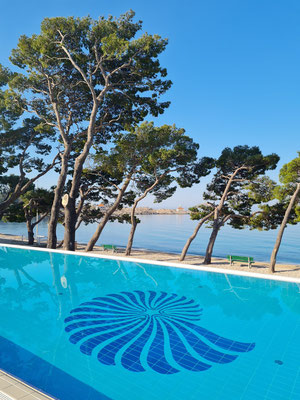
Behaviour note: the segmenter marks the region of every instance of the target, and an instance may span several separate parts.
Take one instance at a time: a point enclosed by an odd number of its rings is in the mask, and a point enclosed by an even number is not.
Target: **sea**
[[[185,243],[197,225],[197,221],[192,221],[188,215],[144,215],[138,216],[141,222],[137,225],[133,246],[135,248],[174,253],[180,254]],[[229,255],[251,256],[256,261],[269,261],[278,230],[262,231],[245,229],[239,230],[234,229],[229,226],[224,226],[219,233],[214,247],[213,256],[218,257],[225,257]],[[300,248],[299,244],[300,232],[300,225],[286,227],[277,259],[278,263],[300,264]],[[98,244],[113,244],[120,247],[126,247],[131,224],[114,222],[109,222],[105,228],[97,243]],[[190,246],[188,254],[199,255],[204,255],[211,231],[211,229],[202,226],[197,236]],[[26,223],[8,223],[0,222],[0,233],[26,236]],[[77,232],[76,240],[81,243],[87,243],[95,231],[97,224],[81,225]],[[43,222],[38,225],[38,235],[47,236],[47,222]],[[59,240],[63,238],[63,225],[58,225],[57,234]]]

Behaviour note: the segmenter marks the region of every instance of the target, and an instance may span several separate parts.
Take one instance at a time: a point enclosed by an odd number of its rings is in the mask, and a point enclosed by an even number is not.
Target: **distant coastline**
[[[139,207],[138,209],[137,207],[135,214],[138,215],[185,215],[190,213],[189,210],[185,210],[183,207],[179,207],[175,209],[155,209],[148,207]],[[123,209],[116,211],[115,214],[121,215],[126,214],[130,214],[131,210],[131,208],[123,208]]]

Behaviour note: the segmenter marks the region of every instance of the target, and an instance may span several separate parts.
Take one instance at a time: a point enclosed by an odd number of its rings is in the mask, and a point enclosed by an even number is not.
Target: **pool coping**
[[[262,274],[221,268],[217,268],[206,266],[197,266],[188,264],[178,263],[173,263],[162,261],[149,260],[132,257],[131,258],[112,255],[105,255],[93,253],[89,253],[81,251],[72,251],[53,249],[33,247],[29,246],[8,244],[0,242],[0,246],[12,248],[24,249],[29,250],[36,251],[49,252],[61,254],[75,255],[95,258],[116,260],[130,262],[142,263],[142,264],[162,266],[201,271],[211,272],[216,273],[228,275],[234,275],[255,278],[294,283],[300,283],[300,278],[296,278],[284,276],[276,276],[269,274]]]
[[[4,370],[0,368],[0,376],[1,380],[7,381],[7,386],[0,389],[0,391],[11,398],[15,400],[28,399],[28,400],[32,399],[41,400],[55,400],[55,398],[50,396],[49,395],[30,385],[15,376],[8,373]],[[20,396],[14,393],[10,393],[14,388],[22,390],[26,394],[20,394]],[[6,391],[7,388],[9,392]]]

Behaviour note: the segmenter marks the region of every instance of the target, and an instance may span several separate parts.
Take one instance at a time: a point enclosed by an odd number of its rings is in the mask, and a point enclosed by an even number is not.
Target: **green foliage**
[[[192,220],[199,220],[201,219],[210,213],[213,209],[213,205],[207,204],[204,203],[197,206],[191,207],[189,208],[191,221]],[[210,219],[211,222],[213,219],[213,215]]]
[[[22,194],[31,189],[31,185],[35,180],[44,175],[53,168],[58,157],[58,153],[50,163],[45,162],[45,157],[51,154],[52,148],[51,143],[55,138],[55,134],[53,128],[47,125],[41,124],[41,119],[34,117],[30,118],[24,118],[21,124],[16,128],[13,126],[9,129],[0,133],[0,215],[2,216],[4,210],[15,202]],[[5,173],[12,171],[19,173],[17,174],[2,176]],[[31,178],[27,177],[31,172]]]
[[[228,177],[237,171],[238,171],[230,187],[230,192],[238,192],[243,187],[259,177],[261,175],[265,174],[266,170],[271,170],[275,169],[280,157],[274,153],[267,156],[263,156],[259,148],[256,146],[251,147],[247,146],[237,146],[232,149],[230,148],[225,148],[222,152],[220,157],[216,161],[216,166],[217,170],[210,185],[207,186],[207,193],[203,195],[206,200],[210,199],[214,200],[223,194],[228,181]]]
[[[155,185],[151,191],[157,202],[164,200],[172,195],[176,189],[176,183],[183,187],[189,187],[194,183],[199,182],[200,177],[209,173],[212,161],[212,159],[205,158],[197,162],[197,153],[199,146],[189,137],[185,133],[184,129],[179,129],[174,126],[166,125],[159,127],[155,127],[153,122],[144,122],[132,132],[128,132],[118,136],[115,142],[115,146],[107,153],[103,152],[99,153],[94,157],[95,161],[100,167],[102,171],[107,173],[120,179],[130,178],[134,183],[135,189],[138,193],[142,193],[149,188]]]
[[[110,201],[109,200],[115,197],[116,188],[115,185],[119,185],[123,179],[120,175],[114,176],[105,171],[98,167],[93,168],[85,168],[82,175],[80,184],[80,191],[84,196],[86,200],[94,202],[100,202],[106,204]],[[68,192],[71,185],[71,181],[69,181],[67,185],[66,191]]]
[[[0,203],[6,200],[15,189],[19,182],[20,177],[16,175],[12,174],[10,175],[6,175],[0,176]],[[29,180],[28,178],[24,178],[24,179],[23,183],[26,184]],[[34,188],[33,184],[28,187],[28,190],[32,190]]]
[[[285,211],[289,203],[283,202],[279,202],[274,204],[268,204],[260,205],[259,208],[260,212],[259,212],[252,217],[250,221],[250,229],[266,230],[275,229],[281,224]],[[297,214],[295,208],[289,215],[288,223],[293,225],[300,221],[299,216]]]
[[[211,181],[207,186],[206,190],[203,195],[204,200],[208,203],[190,209],[192,219],[201,219],[210,213],[214,208],[219,207],[218,217],[221,221],[230,216],[229,224],[236,229],[240,229],[249,224],[250,218],[253,212],[253,207],[263,202],[267,202],[274,198],[275,183],[269,178],[264,176],[266,171],[276,168],[279,157],[275,154],[264,156],[257,146],[250,147],[246,146],[237,146],[233,148],[225,148],[222,152],[219,158],[215,160],[216,171]],[[214,220],[213,216],[205,222],[210,225]]]
[[[31,118],[24,118],[21,128],[12,129],[2,133],[0,136],[0,146],[2,150],[3,160],[2,165],[4,172],[19,165],[20,174],[32,172],[34,170],[41,172],[48,165],[44,163],[44,159],[51,151],[51,141],[54,135],[53,130],[49,127],[41,126],[41,121],[37,118],[33,117]]]
[[[94,95],[98,97],[100,107],[97,116],[98,122],[94,128],[99,135],[94,143],[100,143],[107,133],[142,121],[147,114],[158,115],[168,106],[170,102],[159,102],[158,98],[170,88],[171,82],[165,78],[166,70],[160,66],[158,57],[167,45],[167,41],[156,35],[143,34],[136,38],[142,27],[141,22],[133,22],[134,12],[130,11],[118,18],[111,17],[94,20],[89,17],[80,18],[68,17],[45,18],[41,25],[41,32],[28,37],[24,35],[20,37],[17,48],[13,50],[10,59],[13,64],[24,70],[23,74],[14,74],[8,83],[11,89],[11,103],[16,102],[24,109],[38,114],[44,124],[53,124],[69,133],[71,139],[77,132],[84,131],[93,106]],[[58,125],[57,115],[53,109],[55,103],[61,120]],[[101,93],[105,86],[105,92]]]
[[[5,222],[15,222],[19,223],[26,222],[25,214],[24,213],[23,206],[22,202],[16,202],[12,204],[5,210],[4,216],[3,214],[2,221]]]
[[[274,192],[276,189],[276,183],[267,176],[262,176],[252,181],[249,185],[244,188],[248,190],[248,194],[249,198],[254,200],[256,204],[262,203],[266,203],[274,199]]]
[[[282,184],[288,186],[286,187],[294,186],[298,183],[300,182],[300,152],[298,152],[298,157],[292,160],[288,163],[284,165],[283,166],[280,171],[279,175],[279,179]]]
[[[94,165],[93,167],[86,167],[83,171],[81,180],[80,191],[84,196],[86,200],[96,202],[100,202],[106,205],[113,199],[116,197],[118,191],[116,187],[122,183],[123,175],[117,170],[114,175],[114,171],[109,172],[106,168],[106,170],[101,166]],[[70,180],[67,185],[66,191],[68,192],[71,184]]]
[[[30,207],[32,214],[36,214],[37,211],[42,214],[47,213],[50,211],[53,199],[53,192],[54,191],[41,188],[36,188],[36,189],[28,191],[23,195],[20,198],[23,203],[24,208],[29,207]]]
[[[3,218],[3,222],[29,222],[35,227],[36,223],[32,224],[32,220],[36,217],[38,211],[40,216],[49,214],[50,212],[53,200],[53,192],[45,189],[40,188],[36,189],[32,188],[32,189],[27,191],[24,195],[20,196],[19,200],[8,207],[5,211]]]
[[[156,35],[141,34],[141,22],[134,22],[134,12],[130,11],[118,18],[101,17],[97,20],[87,17],[83,18],[67,17],[47,18],[41,23],[41,32],[30,37],[24,35],[20,37],[17,47],[12,51],[10,59],[13,64],[21,69],[22,73],[13,73],[8,82],[9,88],[6,92],[7,107],[15,107],[38,116],[40,129],[50,127],[55,131],[57,141],[65,148],[61,155],[62,164],[67,167],[60,170],[60,176],[55,193],[55,205],[58,205],[68,175],[73,174],[70,196],[71,200],[66,208],[65,234],[74,234],[75,209],[75,200],[79,194],[80,181],[83,165],[92,147],[97,151],[115,134],[130,126],[135,126],[148,115],[158,116],[169,106],[169,102],[159,100],[171,86],[171,81],[166,78],[166,69],[161,67],[159,57],[166,47],[168,41]],[[54,211],[50,220],[48,245],[55,246],[56,239],[54,233],[57,216]],[[66,239],[65,246],[73,246]],[[74,218],[67,218],[70,213]]]
[[[0,132],[8,130],[12,127],[20,115],[21,113],[20,109],[12,104],[10,108],[7,101],[6,87],[13,75],[7,68],[4,68],[0,63]]]
[[[92,223],[98,223],[104,215],[106,210],[115,200],[118,194],[117,186],[122,183],[123,175],[119,173],[112,175],[105,171],[100,167],[95,166],[94,168],[85,168],[83,171],[80,184],[80,197],[77,206],[83,201],[83,206],[78,216],[78,221],[86,225]],[[123,195],[122,200],[117,209],[120,210],[125,206],[131,206],[134,201],[135,195],[133,191],[128,191]],[[111,221],[117,221],[121,223],[125,222],[129,222],[128,218],[130,218],[128,214],[121,214],[119,215],[113,215],[108,219]],[[66,192],[69,192],[71,185],[71,181],[69,181],[66,186]],[[99,208],[99,203],[103,204],[103,206]]]
[[[263,204],[259,206],[259,213],[252,218],[251,217],[250,225],[251,229],[267,230],[271,229],[275,229],[281,224],[292,197],[300,181],[300,154],[298,151],[298,157],[283,165],[279,174],[279,179],[282,185],[276,185],[273,181],[269,180],[270,181],[265,180],[264,185],[262,185],[261,201],[267,202],[271,200],[276,201],[271,204]],[[288,216],[287,223],[295,225],[300,221],[300,210],[299,197],[296,201],[294,206]],[[265,195],[263,197],[263,191],[265,191]]]
[[[238,168],[246,167],[240,171],[238,175],[241,178],[246,177],[247,179],[251,179],[256,176],[264,174],[267,169],[270,170],[275,169],[279,160],[279,156],[273,153],[267,156],[263,156],[260,150],[257,146],[250,147],[246,145],[242,146],[236,146],[232,149],[227,147],[222,151],[221,155],[216,162],[216,167],[224,174],[230,174]]]

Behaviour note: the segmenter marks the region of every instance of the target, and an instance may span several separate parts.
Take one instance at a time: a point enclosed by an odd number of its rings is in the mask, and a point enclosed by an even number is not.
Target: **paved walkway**
[[[45,395],[33,388],[27,385],[15,378],[5,373],[4,371],[0,370],[0,400],[51,400],[53,399]]]
[[[256,273],[261,274],[269,274],[268,263],[266,262],[255,262],[249,270],[247,263],[234,263],[231,267],[228,260],[219,258],[212,258],[212,263],[208,266],[213,268]],[[172,263],[179,263],[179,254],[133,249],[128,259],[132,258],[132,257],[141,259],[167,262]],[[281,276],[295,278],[300,278],[300,265],[286,264],[277,264],[274,276]],[[0,242],[9,244],[26,245],[25,239],[20,236],[10,235],[5,235],[0,233]],[[198,265],[204,266],[203,263],[204,257],[199,255],[187,255],[185,259],[181,264],[193,265],[197,266]],[[100,246],[95,246],[94,250],[90,253],[109,255],[113,255],[124,256],[125,249],[120,248],[117,253],[113,253],[110,251],[104,251]],[[85,248],[85,244],[78,243],[77,247],[77,251],[84,251]],[[39,246],[46,247],[46,243],[42,242]],[[250,253],[249,256],[253,256]]]

